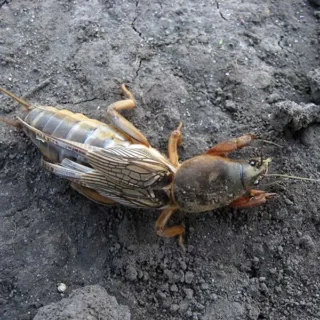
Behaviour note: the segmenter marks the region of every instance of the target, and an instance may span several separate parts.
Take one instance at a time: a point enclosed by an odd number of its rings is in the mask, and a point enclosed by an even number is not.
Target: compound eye
[[[255,180],[257,181],[254,181],[254,186],[257,186],[258,185],[260,181],[259,180]]]
[[[257,162],[256,160],[250,160],[249,163],[251,166],[256,166]]]

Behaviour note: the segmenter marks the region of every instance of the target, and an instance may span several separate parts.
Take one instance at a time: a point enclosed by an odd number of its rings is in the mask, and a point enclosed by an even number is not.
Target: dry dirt
[[[121,98],[119,84],[128,83],[138,103],[138,108],[124,113],[146,135],[153,146],[165,152],[168,135],[182,120],[184,139],[180,154],[182,160],[200,154],[217,142],[249,132],[283,146],[254,143],[254,147],[233,156],[244,157],[263,150],[263,154],[274,158],[269,172],[320,178],[320,134],[319,1],[226,0],[222,1],[195,0],[136,0],[22,1],[0,1],[0,85],[34,103],[59,106],[103,120],[106,106]],[[153,228],[159,212],[118,207],[102,207],[86,199],[71,189],[68,183],[39,168],[40,153],[23,134],[8,126],[0,124],[0,320],[33,319],[40,308],[69,296],[78,297],[71,291],[90,285],[100,285],[122,305],[128,307],[132,319],[142,320],[289,319],[320,319],[320,273],[319,269],[320,217],[319,183],[269,178],[259,187],[279,195],[261,207],[248,210],[235,210],[228,208],[196,215],[176,214],[172,222],[184,222],[187,230],[186,239],[187,254],[182,254],[175,239],[162,239],[156,236]],[[12,118],[21,111],[17,104],[2,95],[0,101],[0,117]],[[65,294],[58,293],[57,286],[61,281],[68,286]],[[90,312],[92,319],[98,319],[99,307],[95,307],[95,313]],[[52,308],[52,319],[59,319],[58,310]]]

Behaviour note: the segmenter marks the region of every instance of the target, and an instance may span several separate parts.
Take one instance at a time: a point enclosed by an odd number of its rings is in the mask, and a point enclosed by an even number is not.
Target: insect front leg
[[[265,191],[261,190],[251,190],[249,195],[247,196],[243,196],[237,199],[230,204],[228,205],[234,208],[251,208],[257,206],[258,206],[264,203],[269,199],[270,199],[276,195],[276,193],[266,193]]]
[[[207,151],[206,154],[217,156],[225,156],[226,154],[236,150],[238,150],[248,145],[252,142],[252,140],[256,139],[256,135],[250,134],[245,134],[245,135],[226,141],[219,143]]]
[[[168,238],[176,236],[179,236],[179,244],[185,252],[185,248],[183,242],[183,235],[185,231],[185,229],[182,225],[178,225],[171,227],[166,227],[168,221],[171,216],[178,208],[176,207],[170,207],[172,208],[164,209],[161,213],[161,214],[156,222],[155,227],[157,233],[160,237],[164,237]]]
[[[169,139],[168,144],[168,153],[170,161],[175,167],[178,167],[179,166],[179,162],[178,147],[182,142],[182,135],[181,131],[182,123],[180,123],[177,129],[172,132]]]
[[[110,122],[118,129],[127,135],[134,140],[140,143],[149,147],[150,145],[146,137],[130,122],[121,115],[117,111],[128,109],[132,109],[136,107],[136,104],[132,93],[126,88],[124,84],[121,85],[121,89],[124,94],[128,99],[124,100],[118,101],[108,106],[107,111],[107,117]]]

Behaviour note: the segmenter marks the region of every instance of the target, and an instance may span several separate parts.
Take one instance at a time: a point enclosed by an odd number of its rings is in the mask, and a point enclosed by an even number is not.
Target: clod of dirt
[[[309,235],[305,235],[303,236],[302,236],[299,242],[300,247],[304,249],[308,252],[313,251],[315,248],[315,244],[311,236]]]
[[[293,133],[304,128],[306,128],[311,124],[320,122],[320,106],[311,103],[309,104],[303,104],[305,103],[298,104],[292,101],[286,100],[275,104],[275,109],[272,115],[271,123],[274,128],[278,131],[284,131],[288,129]]]
[[[115,297],[108,295],[105,289],[98,285],[88,286],[75,290],[70,294],[69,298],[63,299],[59,302],[50,304],[40,309],[34,319],[35,320],[47,320],[70,319],[82,320],[95,319],[122,320],[130,320],[131,316],[128,307],[121,305],[119,305]]]
[[[319,104],[320,104],[320,68],[314,69],[316,70],[311,71],[307,74],[311,90],[311,92],[314,103]]]
[[[221,299],[210,306],[209,310],[211,309],[215,311],[213,312],[208,312],[204,318],[205,320],[224,319],[243,319],[246,317],[244,308],[241,304],[237,302],[232,302],[231,304],[228,300]],[[227,309],[223,307],[225,304],[229,304],[229,308]]]

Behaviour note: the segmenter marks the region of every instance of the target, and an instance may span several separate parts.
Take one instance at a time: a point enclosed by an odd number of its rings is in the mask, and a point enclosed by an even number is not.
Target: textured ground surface
[[[128,307],[120,305],[117,303],[116,299],[108,294],[105,289],[98,285],[88,286],[74,290],[68,298],[60,300],[59,302],[53,303],[41,308],[34,319],[35,320],[55,320],[60,319],[89,320],[97,319],[118,320],[130,320],[130,313]]]
[[[106,105],[120,99],[119,83],[127,83],[135,95],[139,108],[124,114],[144,132],[154,147],[165,152],[168,135],[182,120],[184,124],[184,142],[180,152],[181,160],[199,154],[219,141],[248,132],[256,133],[283,146],[279,148],[269,145],[263,147],[264,154],[273,157],[271,171],[320,178],[319,17],[319,1],[226,0],[222,1],[160,0],[22,1],[0,1],[0,85],[33,102],[56,105],[103,120]],[[182,255],[174,239],[159,239],[152,229],[159,213],[154,211],[134,210],[121,207],[104,208],[91,202],[72,190],[66,182],[39,169],[40,154],[24,135],[1,123],[0,135],[0,320],[32,319],[40,307],[59,301],[74,290],[87,285],[99,284],[121,304],[129,307],[132,319],[194,320],[233,319],[320,319],[320,274],[319,270],[320,218],[319,183],[269,179],[260,187],[279,194],[274,200],[256,209],[236,211],[228,208],[197,215],[176,214],[173,221],[184,221],[187,229],[186,241],[187,253]],[[0,96],[0,115],[11,118],[20,111],[16,104]],[[60,281],[68,285],[63,295],[56,290]],[[239,155],[252,155],[257,150],[250,148]]]

